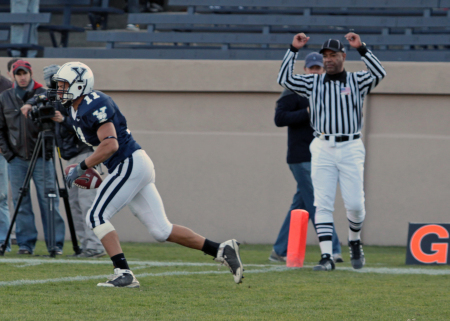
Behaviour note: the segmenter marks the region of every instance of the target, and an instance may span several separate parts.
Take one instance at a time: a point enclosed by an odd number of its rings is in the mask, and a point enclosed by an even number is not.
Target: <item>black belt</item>
[[[359,139],[361,136],[360,134],[357,134],[353,135],[346,135],[334,136],[335,138],[335,142],[344,142],[346,141]],[[325,135],[322,137],[326,140],[330,140],[330,137],[334,135]],[[315,136],[320,139],[320,135],[316,133],[315,132]]]

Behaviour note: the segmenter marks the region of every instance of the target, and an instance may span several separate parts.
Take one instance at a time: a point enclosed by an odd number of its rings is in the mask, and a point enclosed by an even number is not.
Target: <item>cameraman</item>
[[[31,120],[24,117],[20,111],[21,106],[36,94],[41,94],[45,92],[43,86],[32,79],[32,67],[27,61],[19,60],[12,65],[12,74],[14,78],[14,87],[3,92],[0,96],[0,147],[4,156],[8,163],[8,168],[13,196],[13,202],[15,207],[19,196],[19,190],[23,185],[28,170],[39,132],[38,125]],[[33,254],[38,233],[36,228],[30,193],[26,193],[23,198],[18,213],[16,223],[16,236],[19,247],[19,254]],[[48,233],[47,224],[49,204],[44,192],[45,186],[53,186],[55,182],[53,161],[44,159],[39,155],[32,176],[36,188],[46,243],[48,245]],[[54,201],[55,211],[55,237],[57,249],[56,254],[62,254],[65,234],[65,227],[64,222],[59,212],[59,196]],[[45,183],[43,168],[45,162]]]
[[[82,189],[74,186],[68,190],[70,207],[72,212],[75,230],[81,245],[82,253],[77,255],[77,257],[86,258],[96,258],[106,255],[103,245],[94,233],[85,222],[85,218],[96,196],[96,189]],[[70,124],[68,122],[68,109],[59,104],[55,104],[55,115],[52,119],[55,123],[55,134],[61,157],[69,164],[75,164],[79,163],[93,153],[93,149],[79,140]],[[43,68],[44,75],[44,79],[48,88],[56,89],[56,83],[52,82],[52,77],[58,70],[60,66],[56,65],[51,65]],[[32,101],[23,106],[21,110],[26,117],[31,108]]]

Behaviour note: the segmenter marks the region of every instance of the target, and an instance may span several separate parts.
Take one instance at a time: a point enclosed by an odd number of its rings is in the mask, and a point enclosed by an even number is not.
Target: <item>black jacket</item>
[[[311,154],[309,148],[310,143],[313,139],[313,130],[310,124],[310,117],[307,108],[309,105],[309,100],[289,90],[285,89],[276,103],[275,118],[275,122],[276,126],[281,127],[288,126],[288,140],[287,163],[292,164],[294,163],[311,162]]]
[[[12,87],[12,82],[5,77],[1,75],[0,76],[0,93],[1,93],[6,90]]]
[[[30,160],[37,141],[39,130],[38,126],[30,119],[25,117],[20,110],[27,100],[31,98],[36,94],[40,94],[45,92],[45,89],[39,83],[35,82],[33,90],[27,93],[23,100],[17,97],[14,87],[9,89],[0,94],[0,147],[5,158],[9,163],[14,157],[18,157],[24,160]]]

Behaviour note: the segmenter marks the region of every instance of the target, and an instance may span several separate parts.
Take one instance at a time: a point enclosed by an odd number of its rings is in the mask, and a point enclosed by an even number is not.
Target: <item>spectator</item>
[[[85,221],[85,217],[95,198],[96,194],[96,189],[82,189],[75,186],[68,190],[69,194],[69,201],[76,233],[81,244],[82,252],[75,257],[100,257],[106,255],[103,245],[93,232],[87,225]],[[79,140],[76,135],[73,129],[68,122],[68,112],[66,108],[60,105],[53,119],[55,122],[55,133],[57,144],[62,158],[70,164],[77,164],[89,156],[93,153],[93,149]],[[44,68],[44,79],[48,88],[52,88],[56,89],[56,84],[50,79],[58,70],[60,66],[56,65],[51,65]],[[32,105],[32,102],[28,101],[29,102],[20,109],[26,118]]]
[[[7,78],[0,74],[0,94],[4,91],[12,87],[12,82]]]
[[[305,209],[308,213],[313,224],[315,224],[315,212],[313,187],[311,177],[311,154],[309,150],[309,146],[314,137],[312,127],[310,126],[309,107],[309,100],[287,89],[286,88],[278,100],[275,115],[275,124],[279,127],[288,126],[288,143],[287,162],[292,173],[297,183],[297,190],[290,208],[274,245],[269,260],[274,261],[286,261],[287,249],[291,211],[295,209]],[[311,53],[306,56],[304,70],[306,74],[321,74],[324,72],[322,55],[318,53]],[[333,258],[335,262],[343,262],[341,254],[341,248],[338,237],[335,231],[333,233]]]
[[[17,61],[21,59],[17,58],[14,58],[10,60],[9,60],[7,64],[7,74],[9,78],[13,83],[12,87],[13,85],[14,87],[14,77],[12,73],[12,65]]]
[[[12,82],[12,87],[14,87],[14,78],[12,74],[12,66],[15,62],[19,60],[19,58],[12,58],[14,59],[10,59],[7,64],[7,72],[6,72],[9,78]],[[10,240],[11,238],[11,244],[15,245],[17,244],[15,232],[15,225],[14,228],[12,230]],[[8,183],[10,181],[6,170],[5,175],[8,179]]]
[[[0,244],[4,244],[10,223],[10,214],[8,204],[8,182],[7,167],[7,163],[0,149]],[[12,83],[5,77],[0,74],[0,94],[4,91],[12,87]],[[6,250],[9,252],[11,247],[9,245]]]
[[[39,13],[39,0],[11,0],[10,3],[11,9],[11,13]],[[10,37],[11,43],[24,43],[23,35],[24,35],[24,25],[11,25],[11,35]],[[30,32],[29,43],[38,45],[38,39],[37,30],[38,24],[32,24]],[[34,50],[29,50],[27,54],[28,57],[36,57],[38,51]],[[20,57],[20,51],[12,50],[11,53],[13,57]]]
[[[37,140],[39,128],[33,121],[24,117],[20,111],[21,106],[36,94],[45,93],[43,86],[32,79],[32,67],[27,61],[19,60],[13,64],[12,71],[15,82],[13,88],[7,90],[0,95],[0,147],[7,162],[14,204],[16,206],[19,195],[19,190],[23,184]],[[37,230],[35,225],[30,193],[26,193],[23,197],[18,213],[16,223],[16,235],[19,248],[18,254],[33,254],[37,237]],[[32,176],[36,188],[47,247],[49,252],[53,250],[48,247],[49,235],[47,226],[48,214],[48,199],[44,196],[45,187],[54,186],[56,181],[54,176],[55,172],[52,160],[45,159],[40,155],[37,160]],[[64,222],[59,212],[59,196],[54,201],[56,254],[62,254],[65,234],[65,227]],[[43,167],[45,163],[45,183]]]

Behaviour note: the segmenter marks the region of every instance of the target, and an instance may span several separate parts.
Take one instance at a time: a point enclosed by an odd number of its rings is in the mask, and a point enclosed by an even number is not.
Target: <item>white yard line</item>
[[[350,267],[337,267],[336,271],[343,271],[361,273],[396,274],[411,275],[417,274],[428,275],[450,275],[450,269],[418,268],[398,268],[376,267],[366,267],[360,270],[355,270]],[[25,267],[43,264],[82,264],[105,265],[111,265],[110,260],[97,260],[93,259],[89,260],[65,259],[16,259],[0,258],[0,263],[5,263],[14,264],[15,267]],[[14,286],[77,281],[82,281],[104,279],[109,275],[96,275],[94,276],[82,276],[55,278],[39,280],[17,280],[0,282],[0,286]],[[152,267],[201,267],[217,267],[218,263],[168,262],[143,261],[128,261],[135,271],[136,270]],[[223,267],[222,270],[200,271],[170,271],[159,273],[144,273],[136,274],[137,277],[181,276],[189,275],[210,274],[229,274],[227,267]],[[245,274],[279,272],[293,270],[281,264],[277,265],[269,264],[245,264]],[[313,266],[305,265],[303,269],[309,269]]]
[[[359,270],[355,270],[350,267],[341,267],[336,270],[345,271],[350,271],[360,273],[369,273],[388,274],[419,275],[417,274],[424,275],[450,275],[450,270],[446,269],[436,269],[428,268],[430,269],[422,268],[397,268],[375,267],[365,267]]]
[[[14,267],[21,268],[27,267],[30,266],[35,266],[43,264],[44,263],[38,262],[32,262],[28,263],[19,265],[14,265]]]
[[[77,281],[82,281],[102,279],[106,279],[109,275],[97,275],[93,276],[84,276],[68,277],[48,279],[38,280],[22,280],[6,281],[0,282],[0,286],[13,286],[30,285],[50,283],[70,282]],[[195,271],[191,272],[185,271],[179,271],[156,273],[147,273],[135,274],[136,278],[143,277],[175,276],[197,275],[202,274],[230,274],[229,270],[215,271]],[[288,268],[281,266],[274,266],[270,268],[254,270],[249,270],[244,273],[260,273],[275,272],[284,271],[288,269]]]
[[[50,258],[46,259],[36,259],[32,258],[28,259],[6,258],[0,258],[0,263],[27,264],[33,265],[44,264],[75,264],[110,265],[113,263],[109,260],[87,259],[82,260],[76,259],[54,259]],[[171,262],[149,261],[134,261],[126,260],[130,265],[162,267],[173,266],[218,266],[220,263],[202,263],[180,262]],[[273,264],[245,264],[246,267],[273,267]]]

